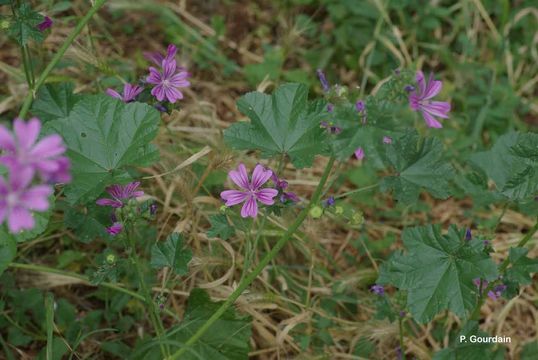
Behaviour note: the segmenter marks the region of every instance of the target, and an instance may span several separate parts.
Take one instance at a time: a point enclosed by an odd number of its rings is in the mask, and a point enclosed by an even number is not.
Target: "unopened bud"
[[[316,205],[310,209],[309,214],[312,218],[316,219],[321,217],[323,213],[323,209],[319,206]]]

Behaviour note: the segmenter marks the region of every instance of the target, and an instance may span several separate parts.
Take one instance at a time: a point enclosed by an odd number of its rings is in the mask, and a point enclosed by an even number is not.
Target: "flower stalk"
[[[259,263],[250,274],[249,274],[241,281],[236,289],[224,302],[220,307],[185,343],[180,349],[167,359],[172,360],[179,359],[181,355],[188,351],[189,347],[198,341],[206,332],[224,313],[239,297],[243,292],[259,275],[271,260],[273,260],[282,248],[286,245],[288,241],[297,230],[306,218],[311,207],[319,202],[323,189],[327,181],[335,160],[332,156],[325,168],[324,172],[308,206],[301,211],[296,219],[267,255]]]

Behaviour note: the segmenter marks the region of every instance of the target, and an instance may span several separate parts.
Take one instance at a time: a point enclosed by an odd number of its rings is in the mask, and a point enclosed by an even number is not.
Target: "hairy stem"
[[[53,57],[50,62],[40,75],[33,87],[28,93],[25,98],[19,115],[20,118],[24,118],[27,114],[34,98],[36,93],[43,84],[48,76],[63,56],[69,47],[78,35],[93,16],[104,4],[107,0],[96,0],[94,5],[78,23],[73,31],[69,35],[63,44]]]
[[[301,211],[296,219],[267,255],[263,258],[250,274],[249,274],[241,281],[236,289],[226,300],[214,314],[185,342],[184,346],[167,359],[172,360],[177,359],[189,349],[189,347],[198,341],[203,335],[224,313],[237,299],[250,284],[255,280],[265,267],[279,252],[285,245],[306,218],[310,209],[313,205],[318,203],[324,186],[327,181],[335,160],[331,157],[325,168],[324,172],[308,206]]]

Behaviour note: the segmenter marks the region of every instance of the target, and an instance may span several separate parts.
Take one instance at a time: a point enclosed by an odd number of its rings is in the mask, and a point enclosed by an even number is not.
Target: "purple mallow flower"
[[[275,173],[273,170],[271,177],[271,179],[277,189],[277,190],[282,191],[281,195],[280,196],[280,203],[284,203],[288,200],[292,201],[293,202],[299,202],[300,200],[298,196],[295,193],[291,192],[287,192],[283,191],[288,188],[288,182],[284,180],[279,178]]]
[[[126,83],[125,82],[123,91],[123,95],[122,95],[113,89],[109,88],[105,91],[108,95],[118,99],[126,103],[128,103],[134,100],[144,89],[141,87],[137,85],[132,85],[128,83]]]
[[[32,169],[28,168],[12,168],[6,181],[3,177],[0,177],[0,225],[7,219],[8,230],[12,233],[16,233],[22,230],[28,230],[33,228],[35,223],[31,211],[46,211],[49,207],[48,197],[53,193],[52,187],[45,185],[39,185],[31,186],[33,175]]]
[[[0,125],[0,149],[4,149],[4,153],[0,157],[0,163],[11,169],[29,168],[33,171],[38,172],[45,181],[54,181],[69,182],[71,178],[69,172],[69,159],[61,155],[67,150],[60,135],[54,134],[46,136],[40,140],[37,140],[41,129],[41,121],[37,118],[33,118],[26,122],[19,118],[14,120],[13,133],[6,129],[4,126]]]
[[[488,297],[495,301],[496,300],[501,297],[503,292],[506,290],[507,286],[503,284],[502,284],[495,286],[492,290],[488,291]]]
[[[274,199],[278,194],[278,190],[271,188],[261,188],[271,177],[273,173],[271,170],[266,170],[262,165],[258,164],[253,171],[251,180],[249,180],[245,165],[241,163],[236,170],[230,171],[228,175],[235,184],[241,188],[241,190],[227,190],[220,193],[221,198],[226,201],[225,205],[229,207],[245,202],[240,212],[243,218],[249,217],[256,218],[258,211],[258,201],[266,205],[274,205]]]
[[[380,296],[383,296],[385,293],[384,287],[381,285],[376,284],[372,286],[371,286],[370,290],[374,293]]]
[[[482,290],[486,288],[488,285],[489,284],[487,280],[478,278],[474,278],[476,279],[473,279],[473,284],[479,289],[481,288]]]
[[[175,59],[166,60],[166,58],[162,63],[160,71],[153,67],[149,67],[150,75],[146,78],[147,82],[156,86],[151,90],[151,94],[156,97],[158,101],[162,101],[166,98],[171,104],[183,98],[183,93],[178,89],[190,86],[190,82],[186,79],[190,77],[190,74],[182,68],[178,68]]]
[[[38,30],[42,32],[46,30],[52,26],[53,24],[53,22],[51,18],[47,16],[45,16],[43,21],[36,26]]]
[[[354,155],[357,159],[358,160],[362,160],[365,156],[365,155],[364,151],[362,147],[360,147],[355,150]]]
[[[448,118],[448,113],[451,108],[450,103],[446,102],[432,101],[431,99],[439,93],[442,87],[442,81],[434,80],[433,73],[426,82],[426,80],[423,73],[420,71],[416,73],[416,78],[418,89],[418,91],[414,90],[409,93],[409,102],[410,106],[413,111],[420,111],[428,127],[437,128],[442,128],[442,124],[434,117],[436,116],[442,118]]]
[[[113,225],[107,228],[106,229],[107,233],[113,236],[115,236],[122,232],[123,228],[123,226],[121,223],[117,222],[116,221]]]
[[[365,105],[364,101],[360,100],[359,100],[355,103],[355,107],[356,111],[360,113],[364,111],[365,109]]]
[[[333,112],[334,109],[334,105],[331,103],[327,104],[327,108],[326,106],[328,112],[331,112],[329,113]]]
[[[323,90],[324,92],[328,92],[330,90],[330,86],[328,81],[327,80],[325,75],[321,69],[317,69],[317,74]]]
[[[387,136],[384,136],[382,142],[385,144],[392,144],[392,140],[393,141],[391,137]]]
[[[136,189],[140,186],[140,182],[132,182],[124,186],[118,184],[107,187],[106,190],[114,199],[105,198],[99,199],[96,202],[97,205],[104,206],[110,206],[116,208],[121,208],[127,203],[129,199],[136,198],[144,195],[144,192]]]
[[[334,196],[331,196],[324,201],[322,203],[324,207],[329,207],[334,205],[335,204],[335,200]]]
[[[157,213],[158,207],[156,203],[152,203],[149,207],[149,209],[150,215],[155,216]]]
[[[472,233],[470,228],[467,228],[465,234],[465,240],[469,241],[472,240]]]

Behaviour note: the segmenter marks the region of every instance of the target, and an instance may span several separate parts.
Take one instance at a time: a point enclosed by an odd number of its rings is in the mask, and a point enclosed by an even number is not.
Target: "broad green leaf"
[[[424,189],[437,198],[445,199],[450,195],[449,188],[449,182],[454,175],[453,168],[448,162],[443,159],[443,147],[441,142],[436,138],[425,138],[422,142],[416,132],[408,132],[399,138],[393,139],[392,144],[385,144],[383,155],[385,162],[394,168],[396,174],[383,179],[381,185],[383,190],[392,190],[394,195],[397,200],[407,204],[416,202],[421,190]]]
[[[230,225],[226,216],[227,215],[220,214],[216,215],[211,215],[210,218],[211,227],[207,233],[208,237],[218,237],[222,239],[222,240],[226,240],[235,234],[235,228],[231,225]]]
[[[76,103],[80,100],[81,96],[73,94],[74,85],[71,83],[55,83],[53,84],[46,84],[39,89],[35,100],[32,105],[31,112],[33,115],[38,117],[43,122],[57,119],[67,117]]]
[[[249,342],[251,335],[251,321],[250,317],[237,315],[233,307],[227,310],[204,334],[195,344],[191,346],[191,350],[185,353],[181,359],[190,360],[210,359],[213,360],[243,360],[248,358],[249,346]],[[198,289],[193,289],[190,294],[184,319],[180,325],[170,331],[170,337],[176,341],[183,343],[187,341],[217,310],[220,306],[222,302],[212,302],[205,291]]]
[[[151,255],[151,267],[159,269],[165,267],[169,267],[178,275],[185,275],[188,271],[188,264],[192,257],[192,251],[184,246],[183,241],[183,237],[178,233],[171,233],[164,242],[157,242],[152,246]]]
[[[110,235],[106,232],[106,227],[112,225],[112,222],[110,218],[111,211],[109,207],[102,207],[94,204],[90,204],[82,209],[71,207],[65,210],[64,222],[67,227],[74,230],[76,239],[84,243],[88,243],[97,238],[109,239]]]
[[[138,103],[125,104],[118,100],[105,95],[83,96],[73,108],[68,117],[47,122],[44,128],[46,132],[56,132],[62,136],[68,148],[67,154],[71,160],[73,180],[65,189],[69,204],[85,203],[95,200],[109,184],[126,182],[132,179],[127,171],[130,167],[151,165],[158,157],[158,151],[150,142],[156,136],[159,123],[159,116],[158,111],[146,104]]]
[[[275,157],[285,155],[289,156],[293,164],[298,168],[311,166],[315,155],[324,153],[325,129],[320,128],[320,122],[323,118],[325,111],[324,102],[308,102],[308,87],[301,84],[290,83],[278,87],[271,96],[258,92],[251,92],[241,97],[237,102],[238,109],[250,118],[251,122],[243,122],[235,123],[224,132],[225,141],[234,149],[243,150],[260,150],[263,157]]]
[[[481,338],[489,336],[488,334],[480,330],[477,321],[469,321],[460,332],[452,341],[451,345],[447,348],[440,350],[434,354],[433,360],[458,360],[497,359],[496,354],[492,351],[495,344],[489,343],[484,343],[472,342],[471,337],[474,336]],[[499,359],[503,359],[505,358],[501,355]]]
[[[407,303],[411,313],[416,321],[423,323],[431,320],[438,313],[446,309],[450,310],[460,317],[465,317],[469,311],[474,308],[476,301],[476,290],[472,279],[481,278],[490,281],[498,277],[496,265],[486,253],[478,246],[472,242],[464,240],[464,230],[458,230],[455,226],[451,226],[445,236],[441,234],[440,225],[430,225],[421,227],[405,228],[402,237],[408,254],[396,253],[382,266],[378,283],[385,284],[391,284],[402,290],[408,290]]]
[[[9,35],[12,37],[22,46],[26,45],[30,38],[41,43],[44,39],[44,34],[38,30],[37,25],[43,21],[44,17],[32,9],[29,2],[23,2],[16,11],[16,15],[13,20],[9,29]]]
[[[8,234],[0,234],[0,271],[0,275],[6,270],[10,262],[15,258],[17,251],[17,246],[16,241],[13,237]],[[0,233],[3,232],[0,227]]]
[[[487,176],[495,182],[497,191],[512,200],[522,200],[528,197],[536,195],[538,191],[538,134],[511,132],[500,137],[490,150],[474,154],[470,158],[471,164],[482,170]]]
[[[519,247],[511,247],[509,251],[509,255],[510,265],[506,272],[506,277],[510,280],[518,283],[522,285],[530,285],[532,281],[530,274],[533,273],[538,272],[538,259],[532,259],[527,257],[528,249]]]

